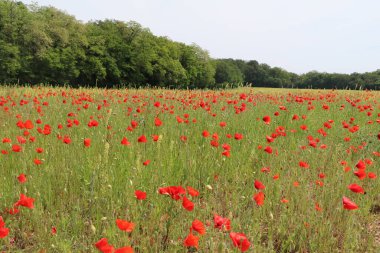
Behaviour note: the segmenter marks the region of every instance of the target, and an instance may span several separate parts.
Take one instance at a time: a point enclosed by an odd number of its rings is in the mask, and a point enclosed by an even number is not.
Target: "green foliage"
[[[236,64],[235,65],[232,59],[227,59],[229,60],[216,60],[216,68],[215,81],[218,83],[227,83],[225,82],[239,83],[243,82],[244,77],[243,74]]]
[[[228,59],[219,59],[214,61],[216,62],[216,72],[215,79],[217,83],[235,83],[253,84],[254,86],[265,87],[295,88],[338,89],[371,89],[375,90],[380,89],[380,70],[361,74],[357,73],[350,74],[328,73],[323,73],[312,71],[302,75],[298,75],[277,67],[271,67],[266,64],[261,64],[256,61],[248,61]]]
[[[84,23],[77,20],[72,16],[52,7],[41,7],[35,4],[29,5],[9,0],[0,0],[0,83],[32,83],[69,84],[73,86],[86,86],[111,87],[117,85],[130,85],[137,86],[146,85],[175,88],[205,88],[236,87],[244,85],[264,87],[362,89],[380,89],[380,70],[362,74],[354,73],[350,75],[345,74],[310,72],[302,75],[298,75],[254,60],[249,61],[229,59],[211,59],[208,52],[195,44],[189,45],[173,41],[165,37],[156,36],[136,22],[125,22],[114,20],[95,21]]]
[[[0,75],[1,76],[3,77],[5,82],[11,82],[15,80],[13,78],[15,75],[19,70],[21,66],[20,63],[19,55],[19,51],[18,47],[4,41],[0,39]]]
[[[370,212],[380,201],[380,178],[359,180],[354,174],[355,166],[360,159],[368,161],[366,173],[375,172],[378,176],[380,157],[374,156],[373,151],[379,152],[378,125],[366,123],[377,118],[375,111],[380,99],[380,92],[287,90],[259,88],[216,91],[185,91],[161,89],[80,89],[41,87],[13,87],[1,86],[0,91],[3,105],[0,115],[1,140],[9,138],[13,143],[0,143],[2,152],[7,151],[0,155],[1,167],[0,214],[10,231],[8,237],[0,239],[0,252],[99,252],[94,245],[100,238],[107,238],[115,247],[132,246],[136,252],[212,252],[237,253],[241,251],[234,247],[228,233],[214,227],[213,216],[218,214],[231,220],[231,231],[245,233],[253,246],[247,252],[356,252],[378,252],[374,243],[376,229],[369,229],[380,217]],[[177,185],[194,187],[201,195],[197,197],[189,197],[196,205],[191,213],[182,207],[182,202],[158,193],[158,188]],[[206,225],[206,234],[200,237],[198,251],[185,248],[183,242],[194,219],[202,221]],[[17,215],[10,215],[7,210],[18,200],[20,192],[36,200],[31,210],[21,206]],[[260,181],[267,187],[261,191],[265,194],[264,205],[258,206],[252,197],[259,192],[254,187],[255,179]],[[130,234],[120,231],[115,223],[115,219],[125,219],[135,224],[135,230]],[[359,206],[358,210],[351,211],[343,209],[342,196],[347,196]],[[354,182],[364,186],[367,194],[357,194],[346,188]],[[354,133],[342,127],[341,122],[349,122],[351,117],[356,119],[350,127],[360,126],[360,130]],[[212,137],[204,138],[201,133],[206,130],[218,137],[219,147],[211,146]],[[147,192],[147,199],[142,201],[135,199],[135,189]],[[20,129],[17,125],[28,120],[34,123],[34,129]],[[260,118],[279,112],[267,126]],[[51,134],[41,134],[38,129],[47,125],[52,127]],[[26,174],[27,182],[21,185],[15,178],[22,173]],[[133,120],[139,125],[131,131],[125,131]],[[222,145],[232,152],[229,157],[223,156]],[[310,136],[320,140],[315,148],[311,145]],[[22,147],[22,152],[12,152],[14,143]],[[354,108],[345,99],[360,100]],[[270,145],[275,152],[268,154],[262,149]],[[310,164],[308,169],[299,167],[300,160]],[[92,116],[99,124],[93,127],[88,125]],[[138,139],[142,134],[148,139],[146,143],[139,143]],[[305,115],[303,120],[292,120],[293,115]],[[83,146],[85,137],[91,139],[90,147]],[[159,128],[154,124],[157,116],[163,123]],[[274,142],[268,143],[266,137],[274,133]],[[126,146],[120,144],[124,136],[131,144]],[[241,141],[234,138],[235,132],[243,135]],[[318,133],[320,128],[325,128],[326,137]],[[71,143],[64,144],[64,136],[70,137]],[[160,136],[158,142],[152,141],[152,135]],[[329,129],[322,122],[334,122]],[[57,234],[52,236],[51,227],[57,228]],[[33,159],[40,159],[43,163],[37,166]],[[147,167],[142,164],[148,159],[152,162]],[[186,121],[178,124],[178,116]],[[306,131],[301,130],[302,125],[309,126]],[[154,106],[155,102],[161,103],[159,109]],[[221,127],[219,122],[226,122],[226,127]],[[36,148],[43,148],[42,153],[37,153]],[[244,104],[244,111],[236,112]],[[349,142],[344,141],[344,137],[351,137]],[[287,110],[278,110],[281,104]],[[344,167],[352,168],[346,174]],[[366,114],[374,109],[372,116]],[[185,142],[180,136],[188,137]],[[342,111],[341,104],[347,104]],[[316,203],[322,209],[316,210]],[[329,110],[323,108],[327,103]]]
[[[176,42],[164,37],[157,37],[136,22],[124,22],[113,20],[98,21],[86,23],[79,22],[74,17],[52,7],[40,7],[36,5],[25,6],[22,2],[17,3],[7,0],[0,0],[0,59],[2,63],[0,67],[0,82],[13,83],[17,81],[24,83],[41,83],[81,85],[95,85],[109,87],[120,84],[131,84],[178,87],[185,87],[192,85],[203,87],[214,84],[215,69],[207,52],[195,45],[186,45]]]

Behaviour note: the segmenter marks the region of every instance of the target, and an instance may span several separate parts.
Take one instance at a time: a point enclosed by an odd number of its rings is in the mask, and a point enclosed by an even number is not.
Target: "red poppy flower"
[[[255,180],[254,185],[255,188],[259,190],[264,189],[265,189],[265,185],[261,182],[257,180]]]
[[[202,132],[202,136],[206,138],[209,137],[210,134],[209,133],[207,130],[205,130]]]
[[[191,211],[194,209],[194,203],[184,196],[183,198],[182,205],[186,210]]]
[[[20,119],[16,124],[17,127],[21,129],[25,128],[24,127],[24,124]]]
[[[247,238],[245,234],[243,233],[239,233],[231,232],[229,235],[232,241],[234,246],[240,249],[241,252],[243,252],[247,251],[250,247],[250,243]]]
[[[226,157],[230,157],[230,151],[228,150],[224,150],[222,153],[222,155]]]
[[[216,214],[214,214],[214,227],[222,230],[229,231],[231,228],[231,223],[229,219],[228,218],[224,218]]]
[[[114,253],[132,253],[134,252],[132,247],[126,246],[128,247],[121,247],[123,248],[116,249]]]
[[[113,246],[109,244],[107,239],[105,238],[100,239],[97,243],[95,243],[96,248],[103,253],[114,253],[114,249],[115,250]]]
[[[36,152],[39,153],[43,153],[44,149],[43,151],[43,148],[39,148],[41,147],[37,148],[36,147]]]
[[[143,165],[146,166],[150,164],[150,160],[147,160],[143,162]]]
[[[222,147],[225,151],[226,150],[230,151],[231,150],[231,146],[228,144],[224,143],[223,145],[222,143]]]
[[[219,140],[219,137],[217,133],[215,133],[212,135],[212,139],[215,140]]]
[[[89,138],[85,138],[84,141],[84,146],[86,147],[90,147],[91,143],[91,139]]]
[[[317,180],[316,183],[317,186],[321,186],[321,187],[325,184],[321,181]]]
[[[192,234],[192,232],[190,229],[190,233],[188,235],[184,240],[184,246],[187,247],[191,247],[198,248],[199,242],[199,237],[196,236]]]
[[[34,207],[34,203],[35,199],[27,197],[26,195],[22,194],[20,194],[20,199],[16,202],[14,206],[21,206],[26,207],[30,209],[33,209]]]
[[[154,125],[158,127],[162,125],[162,121],[158,118],[155,118],[154,123],[156,124]]]
[[[131,125],[133,129],[137,128],[138,124],[139,123],[133,120],[131,121]]]
[[[21,144],[25,144],[26,143],[26,139],[22,136],[18,136],[16,137],[18,142]]]
[[[318,203],[315,203],[315,210],[318,211],[322,211],[322,209]]]
[[[358,180],[362,180],[366,177],[366,173],[365,170],[360,170],[362,169],[355,171],[354,174],[360,179]]]
[[[355,167],[359,169],[360,170],[365,170],[366,168],[366,163],[364,161],[360,160],[359,161],[356,165]]]
[[[22,150],[21,146],[20,146],[16,144],[15,144],[13,145],[12,146],[12,151],[15,152],[21,152]]]
[[[218,124],[222,127],[225,127],[226,126],[226,122],[220,122],[220,124]]]
[[[349,129],[350,132],[353,133],[357,132],[359,130],[359,126],[356,125],[350,128]]]
[[[374,173],[373,172],[369,172],[368,174],[368,178],[372,179],[376,179],[377,177],[378,176]]]
[[[202,235],[206,233],[205,227],[203,223],[200,221],[196,219],[192,222],[192,229],[196,231],[200,234]]]
[[[272,154],[273,153],[273,149],[269,146],[268,146],[263,150],[269,154]]]
[[[141,200],[145,200],[147,195],[147,193],[139,190],[137,190],[136,189],[135,194],[136,199]]]
[[[216,147],[220,146],[219,145],[218,141],[214,140],[211,140],[210,142],[211,146]]]
[[[3,138],[2,143],[11,143],[12,142],[10,138]]]
[[[17,178],[20,183],[25,183],[27,180],[26,175],[22,173],[23,174],[20,174]]]
[[[178,123],[183,123],[183,119],[181,117],[177,116],[176,115],[176,119]]]
[[[42,160],[35,158],[33,162],[34,162],[34,164],[38,165],[42,164]]]
[[[309,164],[303,161],[300,161],[299,164],[300,167],[305,168],[309,168]]]
[[[0,228],[4,227],[5,225],[5,223],[2,216],[0,216]]]
[[[33,129],[34,127],[34,126],[31,120],[26,120],[23,125],[25,127],[23,128],[29,129]]]
[[[9,232],[9,229],[7,228],[5,228],[5,222],[3,220],[2,216],[0,216],[0,238],[6,238],[4,237],[8,236]]]
[[[345,167],[344,170],[346,172],[350,171],[352,169],[349,167]]]
[[[143,135],[139,137],[138,140],[139,143],[146,143],[147,142],[147,138]]]
[[[352,192],[365,194],[365,193],[364,189],[360,186],[356,184],[352,184],[348,186],[348,190],[349,188]]]
[[[6,209],[6,213],[7,212],[11,215],[15,215],[19,213],[19,209],[18,209],[14,207],[10,209]]]
[[[88,127],[92,128],[93,127],[97,127],[99,123],[97,122],[99,121],[94,120],[90,120],[88,124]]]
[[[183,195],[187,194],[186,193],[185,189],[181,186],[171,186],[167,187],[163,187],[158,190],[160,194],[167,195],[171,196],[172,199],[177,200],[181,199]]]
[[[243,135],[239,133],[235,133],[234,137],[236,140],[240,140],[243,139]]]
[[[128,138],[124,137],[123,138],[121,142],[122,145],[126,146],[130,145],[130,142],[126,139]]]
[[[263,120],[265,124],[270,124],[271,120],[270,116],[265,116],[264,115]]]
[[[4,237],[8,236],[9,232],[9,229],[4,227],[0,227],[0,238],[6,238]]]
[[[266,139],[268,143],[270,143],[274,141],[275,139],[274,138],[270,136],[266,136]]]
[[[344,209],[351,210],[353,210],[358,209],[358,206],[348,198],[347,197],[343,197],[343,201],[342,199]]]
[[[64,136],[63,141],[65,144],[70,144],[71,142],[71,140],[69,136]]]
[[[119,229],[123,231],[125,231],[131,233],[133,230],[135,225],[134,224],[134,223],[126,221],[127,220],[117,219],[116,218],[116,223]]]
[[[254,200],[258,206],[262,206],[264,203],[265,196],[263,192],[259,192],[257,193],[253,196],[253,198]]]
[[[187,188],[188,194],[194,197],[199,196],[199,192],[193,188],[189,186],[185,187]]]

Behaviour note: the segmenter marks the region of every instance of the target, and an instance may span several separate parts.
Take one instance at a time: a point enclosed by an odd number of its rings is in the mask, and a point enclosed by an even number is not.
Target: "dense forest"
[[[42,83],[58,85],[111,87],[118,86],[150,86],[174,88],[215,88],[244,86],[267,87],[327,88],[346,89],[380,89],[380,70],[372,72],[347,74],[311,72],[300,75],[253,60],[249,61],[230,59],[212,59],[207,51],[194,44],[190,45],[173,41],[166,37],[159,37],[137,23],[132,21],[128,22],[113,20],[93,21],[85,23],[77,20],[72,16],[53,7],[43,7],[36,5],[26,5],[21,2],[6,0],[0,0],[0,84],[35,84]]]

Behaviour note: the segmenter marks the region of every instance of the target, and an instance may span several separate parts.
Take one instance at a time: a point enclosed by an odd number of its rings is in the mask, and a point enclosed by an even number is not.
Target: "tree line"
[[[24,84],[44,83],[58,85],[112,87],[119,85],[137,86],[153,86],[175,88],[216,88],[246,86],[279,87],[356,89],[361,88],[380,89],[380,70],[368,73],[338,74],[311,72],[300,75],[253,60],[249,61],[230,59],[212,59],[207,51],[195,44],[189,45],[173,41],[166,37],[155,36],[150,30],[133,21],[125,22],[114,20],[91,21],[85,23],[77,20],[72,16],[53,7],[39,6],[35,4],[29,5],[9,0],[0,0],[0,83],[11,84],[17,83]]]

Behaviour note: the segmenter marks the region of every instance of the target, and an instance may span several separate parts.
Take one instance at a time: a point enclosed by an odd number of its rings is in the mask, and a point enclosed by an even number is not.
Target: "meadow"
[[[370,91],[303,90],[250,88],[220,91],[151,89],[121,90],[55,88],[49,87],[12,87],[2,86],[0,93],[0,252],[263,252],[379,252],[380,191],[379,174],[380,163],[380,92]]]

